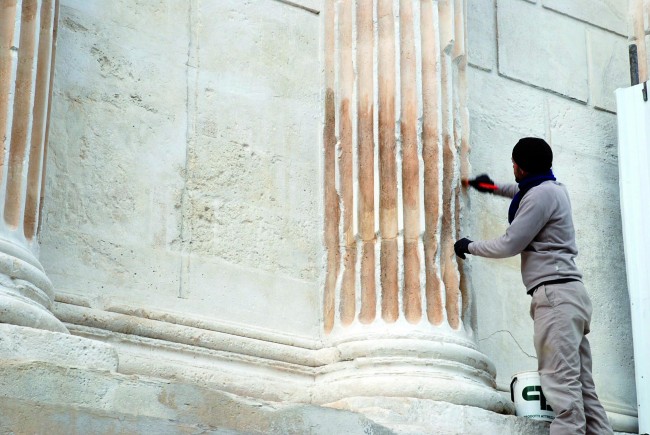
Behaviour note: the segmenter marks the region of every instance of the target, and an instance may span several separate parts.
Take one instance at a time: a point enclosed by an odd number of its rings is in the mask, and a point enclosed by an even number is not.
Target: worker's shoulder
[[[530,196],[538,199],[545,198],[551,198],[561,196],[563,197],[567,195],[567,190],[565,186],[561,183],[557,181],[553,180],[548,180],[532,188],[529,192]]]
[[[561,190],[566,190],[566,189],[565,185],[555,180],[547,180],[536,186],[532,189],[530,190],[537,190],[538,192],[547,191],[551,192]]]

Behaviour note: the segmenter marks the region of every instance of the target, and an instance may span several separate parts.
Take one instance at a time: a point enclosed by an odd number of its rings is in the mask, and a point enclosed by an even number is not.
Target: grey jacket
[[[510,257],[521,253],[521,268],[522,278],[527,291],[546,281],[558,279],[571,279],[582,280],[582,275],[575,263],[575,258],[578,254],[575,237],[570,200],[565,186],[555,181],[547,181],[530,189],[523,198],[513,221],[503,236],[492,240],[471,242],[468,249],[471,254],[485,257],[496,258]],[[507,184],[499,187],[495,194],[512,198],[519,190],[517,184]]]

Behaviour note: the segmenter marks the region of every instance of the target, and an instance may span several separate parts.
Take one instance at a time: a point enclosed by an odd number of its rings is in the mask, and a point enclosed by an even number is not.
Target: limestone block
[[[177,254],[164,251],[148,249],[127,241],[101,239],[96,243],[92,234],[79,234],[70,229],[57,232],[58,238],[46,239],[43,244],[41,254],[47,265],[48,273],[57,291],[57,297],[64,294],[76,294],[83,298],[88,306],[103,308],[122,301],[144,306],[171,306],[181,310],[183,300],[179,300],[180,274],[181,257]],[[72,269],[70,265],[72,260],[76,261]]]
[[[594,110],[586,106],[566,101],[556,97],[550,96],[548,100],[549,112],[550,143],[554,151],[554,167],[558,170],[565,169],[567,175],[577,177],[581,175],[593,177],[598,174],[578,174],[571,169],[575,163],[586,157],[593,162],[599,162],[617,166],[617,154],[616,115]],[[611,180],[617,185],[617,179]],[[586,183],[579,183],[587,188]],[[610,208],[618,210],[618,206]]]
[[[321,83],[318,4],[316,0],[251,2],[178,2],[173,0],[96,2],[62,0],[42,235],[41,260],[59,292],[84,297],[89,306],[104,308],[116,304],[137,305],[181,313],[192,313],[304,333],[316,333],[319,304],[315,284],[321,268],[320,145]],[[224,308],[226,302],[236,306]]]
[[[63,1],[59,30],[57,66],[48,165],[47,192],[43,220],[41,259],[53,273],[56,288],[99,294],[108,284],[133,294],[132,288],[148,289],[154,283],[175,293],[177,289],[178,260],[170,268],[164,258],[167,240],[176,237],[179,213],[178,206],[182,184],[180,173],[185,161],[184,151],[186,115],[177,101],[184,101],[186,93],[185,81],[187,40],[169,38],[178,24],[177,17],[186,14],[178,2],[143,2],[137,12],[131,14],[123,2],[100,3]]]
[[[537,89],[473,68],[468,68],[468,105],[471,118],[470,126],[472,130],[470,136],[472,147],[470,158],[472,163],[476,162],[477,170],[483,170],[479,168],[483,163],[504,162],[508,171],[506,175],[510,177],[510,167],[509,159],[512,148],[518,139],[524,136],[535,136],[544,137],[546,133],[545,122],[546,116],[545,93]],[[476,122],[480,127],[480,131],[475,131]]]
[[[194,240],[192,251],[200,255],[218,257],[236,264],[313,280],[317,277],[320,252],[320,225],[319,203],[320,195],[319,172],[320,69],[318,53],[319,25],[318,16],[303,10],[271,2],[259,4],[244,4],[238,1],[226,1],[210,6],[210,13],[225,17],[218,26],[204,26],[199,37],[203,41],[199,54],[202,66],[197,78],[197,137],[188,150],[190,177],[188,187],[190,202],[186,218]]]
[[[578,19],[612,31],[624,36],[627,34],[627,1],[623,0],[574,0],[570,1],[562,0],[542,0],[543,6]]]
[[[539,87],[550,90],[565,96],[585,102],[588,98],[588,69],[584,26],[567,17],[528,4],[519,0],[497,0],[497,18],[499,57],[499,73],[509,77]]]
[[[128,34],[135,31],[140,37],[140,43],[144,45],[156,44],[161,47],[159,54],[169,53],[170,50],[179,53],[186,53],[187,47],[187,39],[179,38],[177,33],[172,30],[181,24],[186,25],[189,9],[189,4],[172,0],[116,0],[109,3],[97,2],[89,2],[82,0],[61,0],[61,7],[66,10],[60,17],[62,24],[72,24],[79,30],[87,31],[96,26],[105,30],[104,23],[109,22],[111,27],[119,27],[124,33],[115,35],[118,41],[125,42],[130,40],[135,34]],[[84,17],[83,21],[78,21],[70,16]]]
[[[294,278],[289,276],[241,266],[213,258],[192,257],[188,277],[190,284],[187,296],[186,309],[194,315],[210,316],[214,314],[215,307],[229,307],[220,311],[219,318],[228,321],[254,325],[257,327],[297,334],[304,337],[318,335],[319,331],[318,317],[314,313],[320,304],[318,283]]]
[[[313,175],[318,172],[316,155],[311,163],[300,162],[299,156],[280,155],[276,152],[256,151],[258,145],[233,142],[241,139],[236,135],[232,138],[213,139],[207,138],[190,151],[191,180],[188,185],[186,219],[188,235],[192,242],[191,251],[197,255],[222,259],[239,265],[311,280],[316,278],[319,268],[315,267],[319,261],[319,238],[312,235],[319,234],[320,223],[315,214],[319,210],[318,179]]]
[[[467,7],[467,28],[468,50],[468,59],[469,63],[484,69],[489,70],[495,67],[497,50],[496,41],[497,37],[496,32],[496,21],[495,0],[469,0]]]
[[[97,341],[67,334],[7,324],[0,324],[0,361],[7,361],[21,362],[30,361],[41,361],[69,367],[90,367],[97,370],[115,371],[118,367],[118,358],[117,353],[113,346]]]
[[[590,64],[590,81],[591,101],[594,106],[612,112],[616,112],[616,104],[614,92],[617,88],[630,86],[628,48],[625,38],[596,29],[589,29],[587,35]]]

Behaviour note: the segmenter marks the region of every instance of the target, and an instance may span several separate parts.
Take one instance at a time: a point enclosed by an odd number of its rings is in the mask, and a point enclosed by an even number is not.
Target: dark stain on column
[[[335,297],[336,285],[340,261],[339,238],[338,228],[340,219],[339,198],[335,185],[335,158],[336,148],[335,125],[335,108],[334,93],[333,89],[327,89],[325,105],[324,148],[324,185],[325,221],[325,245],[327,253],[327,271],[324,294],[324,330],[329,333],[333,328],[335,316]]]
[[[438,25],[434,20],[433,3],[429,0],[421,0],[421,26],[423,115],[422,147],[424,170],[424,200],[425,216],[424,247],[425,263],[427,314],[428,321],[435,325],[440,325],[443,320],[442,295],[438,267],[438,235],[440,227],[440,208],[441,188],[439,174],[440,144],[440,108],[438,102],[440,90],[440,76],[437,66],[440,60],[440,50],[437,38]]]
[[[414,37],[412,0],[400,0],[400,39],[401,53],[400,58],[401,100],[402,172],[403,208],[404,220],[404,311],[406,319],[411,323],[416,323],[421,319],[422,311],[420,285],[420,260],[418,250],[420,231],[419,163],[417,137],[417,104],[415,43]]]
[[[456,219],[454,174],[456,169],[456,154],[454,138],[453,95],[453,66],[451,54],[453,39],[444,41],[441,37],[441,74],[442,128],[443,192],[441,238],[441,260],[442,278],[445,288],[445,308],[448,323],[452,328],[457,329],[459,324],[458,306],[459,290],[459,282],[458,267],[455,257],[453,247],[455,239]],[[453,38],[449,31],[453,26],[454,16],[452,6],[449,1],[440,3],[440,29],[441,35],[449,35]]]
[[[399,316],[398,285],[398,259],[397,238],[398,234],[397,203],[396,145],[395,130],[395,104],[396,82],[395,51],[395,36],[393,6],[393,0],[379,0],[378,9],[378,79],[379,97],[378,130],[379,138],[380,222],[381,245],[380,264],[381,302],[382,318],[389,323],[395,322]]]
[[[374,248],[375,244],[374,155],[373,105],[374,101],[373,68],[374,37],[373,14],[373,0],[358,0],[356,17],[357,27],[357,90],[358,94],[357,107],[358,124],[357,128],[358,138],[358,175],[359,195],[358,206],[359,234],[362,241],[361,274],[361,308],[359,318],[362,323],[370,323],[376,318],[375,254]]]
[[[339,198],[335,185],[336,175],[336,148],[335,119],[336,114],[334,84],[334,64],[335,37],[334,28],[334,7],[333,2],[327,2],[324,12],[325,30],[325,81],[326,85],[323,138],[324,172],[324,203],[325,207],[324,226],[324,239],[327,257],[325,285],[323,297],[323,323],[325,332],[329,333],[333,329],[335,318],[335,293],[340,261],[339,238],[339,223],[340,219]]]
[[[352,0],[345,0],[340,3],[339,12],[339,91],[340,95],[339,120],[339,172],[343,221],[343,236],[344,240],[343,269],[340,298],[340,316],[342,324],[346,326],[353,322],[356,312],[356,288],[355,284],[357,249],[353,223],[354,215],[354,205],[353,190],[354,186],[353,173],[353,123],[351,109],[351,101],[353,97],[354,75],[352,53],[352,31],[353,27],[352,16]]]

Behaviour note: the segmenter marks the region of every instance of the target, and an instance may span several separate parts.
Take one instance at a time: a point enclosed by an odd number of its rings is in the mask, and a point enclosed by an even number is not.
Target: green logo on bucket
[[[546,403],[546,399],[542,391],[541,386],[528,386],[522,389],[522,396],[524,400],[529,401],[540,401],[540,410],[553,411],[550,405]],[[540,394],[535,394],[538,392]]]

